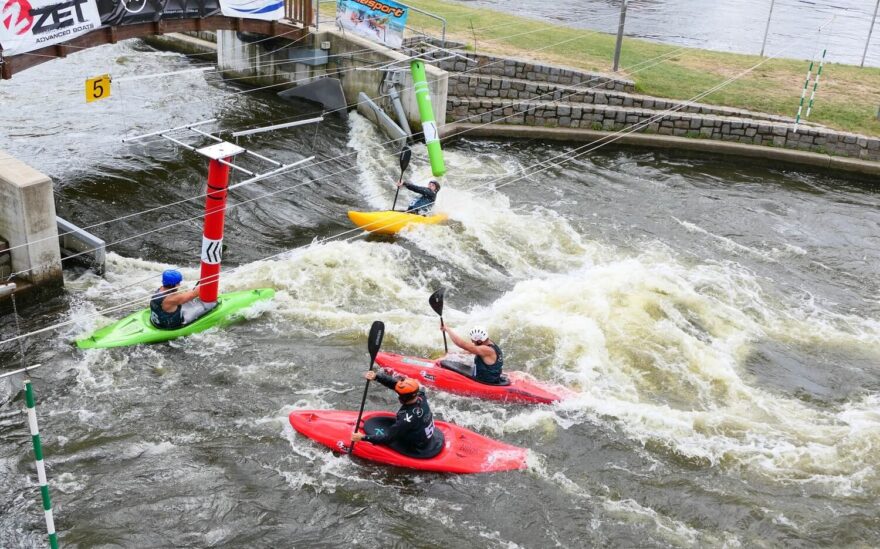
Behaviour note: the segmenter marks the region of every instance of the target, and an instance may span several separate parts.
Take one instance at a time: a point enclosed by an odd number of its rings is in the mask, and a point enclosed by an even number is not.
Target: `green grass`
[[[408,0],[409,4],[448,19],[447,38],[467,43],[470,49],[474,48],[474,34],[477,52],[533,59],[547,63],[594,71],[611,72],[615,36],[551,24],[441,0]],[[762,62],[759,56],[727,53],[666,45],[625,37],[621,55],[621,74],[633,80],[639,93],[674,99],[690,99]],[[880,102],[880,69],[830,63],[825,65],[810,120],[833,128],[876,136],[880,134],[880,122],[875,118]],[[734,107],[792,117],[796,113],[809,61],[773,58],[726,86],[700,100],[705,103]],[[407,24],[437,37],[440,33],[440,23],[413,11]],[[664,54],[672,55],[666,60],[653,66],[658,61],[648,61]],[[639,70],[639,64],[643,62],[649,67]]]

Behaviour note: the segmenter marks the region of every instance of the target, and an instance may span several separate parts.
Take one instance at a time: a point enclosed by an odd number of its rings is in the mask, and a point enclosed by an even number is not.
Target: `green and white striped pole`
[[[26,396],[27,413],[35,456],[38,478],[47,528],[50,546],[53,549],[58,549],[58,541],[55,529],[48,484],[45,469],[35,407],[35,401],[30,379],[25,379],[24,381]]]
[[[430,91],[427,81],[425,63],[420,60],[412,60],[411,65],[411,71],[413,79],[415,95],[422,124],[423,134],[429,157],[432,173],[436,177],[444,176],[446,170],[436,122],[434,116],[430,95]]]
[[[805,116],[806,119],[810,116],[814,101],[815,96],[818,88],[819,82],[823,69],[824,61],[827,49],[823,49],[822,55],[815,80],[808,106]]]
[[[811,80],[813,67],[816,61],[811,60],[806,78],[805,83],[803,87],[799,105],[797,112],[796,119],[793,131],[796,133],[799,125],[805,101],[807,91]]]
[[[0,297],[10,296],[13,308],[13,313],[15,320],[16,332],[19,338],[21,369],[0,375],[0,379],[21,373],[25,374],[24,384],[25,388],[27,413],[34,451],[37,471],[50,545],[51,549],[58,549],[57,535],[55,529],[50,497],[44,463],[35,406],[35,401],[31,381],[28,376],[30,370],[41,366],[37,364],[29,368],[25,363],[25,353],[24,340],[21,336],[21,331],[18,312],[14,293],[17,287],[15,283],[0,284]]]

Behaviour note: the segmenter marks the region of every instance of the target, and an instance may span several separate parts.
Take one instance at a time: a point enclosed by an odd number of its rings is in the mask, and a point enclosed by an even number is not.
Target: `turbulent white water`
[[[487,303],[463,303],[453,297],[446,313],[447,324],[461,328],[480,322],[506,348],[508,366],[579,389],[580,396],[550,409],[510,409],[488,403],[463,411],[445,407],[445,416],[472,428],[502,436],[506,433],[545,427],[548,419],[564,429],[581,422],[608,424],[642,445],[689,462],[764,476],[778,483],[808,483],[835,495],[879,495],[878,456],[874,451],[880,443],[880,394],[830,406],[817,406],[760,384],[744,365],[755,345],[766,340],[787,344],[853,347],[880,359],[880,336],[876,319],[834,313],[814,304],[806,311],[801,304],[776,300],[765,289],[774,284],[734,262],[689,260],[654,242],[639,250],[619,250],[581,235],[563,215],[540,207],[516,207],[493,183],[516,168],[510,158],[478,158],[447,154],[451,177],[445,178],[436,208],[452,217],[449,224],[417,227],[402,234],[403,244],[365,241],[361,238],[313,244],[277,259],[243,265],[224,277],[224,290],[273,287],[279,291],[275,300],[265,306],[265,323],[281,335],[324,336],[361,334],[373,318],[382,318],[387,326],[386,348],[420,353],[436,352],[439,339],[436,317],[426,305],[426,296],[439,284],[450,284],[446,273],[456,269],[489,286],[506,288],[499,298]],[[85,302],[77,308],[83,332],[95,325],[84,317],[107,304],[147,296],[153,281],[125,288],[167,266],[112,255],[106,282],[90,277],[70,284]],[[394,159],[373,154],[370,144],[379,138],[362,118],[354,115],[350,145],[360,151],[358,183],[369,206],[383,208],[393,199]],[[420,273],[410,251],[413,247],[435,260],[434,270]],[[416,181],[429,176],[422,167],[412,175]],[[187,278],[196,278],[195,269],[184,269]],[[417,153],[414,165],[428,165]],[[485,173],[468,177],[477,168]]]
[[[354,113],[347,124],[329,120],[316,147],[328,156],[356,152],[356,162],[345,159],[233,194],[232,205],[271,189],[273,197],[229,208],[222,291],[275,287],[276,297],[245,312],[246,322],[156,346],[81,352],[67,343],[144,305],[164,268],[180,266],[189,282],[197,278],[198,222],[113,246],[104,276],[68,274],[65,306],[47,305],[40,314],[70,323],[54,338],[28,339],[30,360],[47,363],[39,388],[51,467],[68,544],[286,546],[365,543],[491,546],[726,546],[788,543],[863,544],[877,537],[872,512],[880,495],[880,375],[880,313],[877,297],[876,197],[863,189],[815,175],[793,174],[641,153],[605,151],[530,175],[530,167],[567,150],[566,145],[462,140],[446,146],[447,173],[435,209],[449,215],[447,223],[412,227],[393,240],[365,237],[346,224],[345,210],[387,210],[393,202],[400,165],[371,125]],[[292,431],[285,416],[296,408],[354,408],[359,404],[367,329],[374,319],[386,322],[385,350],[432,357],[442,353],[442,335],[426,297],[441,285],[448,288],[443,320],[458,331],[483,323],[505,351],[506,367],[573,388],[579,395],[555,406],[515,406],[430,392],[436,416],[530,450],[529,472],[468,477],[402,473],[334,455]],[[143,159],[139,148],[122,165],[150,164],[148,174],[114,173],[64,181],[58,206],[87,224],[199,194],[205,166],[165,150]],[[28,439],[15,433],[17,419],[0,406],[0,471],[14,471],[0,507],[0,545],[37,544],[22,456]],[[202,213],[197,200],[156,216],[94,229],[111,241]],[[237,104],[242,122],[271,108],[277,117],[299,116],[269,97],[229,100],[228,91],[201,84],[207,96]],[[86,159],[88,143],[63,144],[62,134],[47,129],[30,144],[60,159],[65,147]],[[277,135],[272,154],[304,154],[314,130],[293,137]],[[423,185],[431,175],[425,148],[416,145],[407,178]],[[395,400],[372,388],[368,407],[393,408]],[[60,161],[50,169],[68,175],[79,170]],[[16,394],[14,386],[1,384],[3,404]],[[142,118],[130,122],[143,130],[156,128]],[[398,210],[414,195],[401,189]],[[125,531],[124,543],[106,531]],[[35,317],[31,330],[50,321]]]

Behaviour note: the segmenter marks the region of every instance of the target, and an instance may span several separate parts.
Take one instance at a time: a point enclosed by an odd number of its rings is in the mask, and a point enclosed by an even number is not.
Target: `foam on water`
[[[486,186],[468,192],[473,183],[466,176],[445,182],[436,208],[451,215],[451,223],[406,231],[401,237],[445,266],[504,288],[505,293],[491,304],[458,310],[448,306],[444,313],[448,325],[486,324],[493,339],[504,345],[508,366],[580,390],[579,396],[554,406],[506,407],[487,402],[474,407],[442,394],[432,397],[444,419],[492,435],[568,428],[578,423],[606,424],[645,446],[696,466],[717,466],[786,483],[804,483],[843,496],[880,493],[880,397],[874,393],[840,405],[817,405],[757,384],[743,364],[761,341],[805,344],[818,343],[857,348],[880,357],[880,321],[831,311],[818,301],[782,302],[763,289],[771,283],[734,261],[685,260],[660,244],[645,242],[633,253],[585,240],[563,216],[542,208],[516,209],[505,195]],[[278,333],[311,336],[363,336],[373,319],[382,318],[386,324],[385,349],[415,353],[438,349],[437,317],[426,307],[425,298],[447,274],[443,269],[420,273],[406,246],[354,240],[316,244],[277,259],[246,264],[223,279],[223,291],[273,286],[277,298],[262,305],[260,321]],[[85,277],[76,282],[84,300],[72,314],[85,329],[87,314],[114,301],[148,295],[156,282],[132,283],[160,272],[165,265],[109,255],[107,281]],[[375,137],[356,115],[352,122],[352,145],[357,151],[363,197],[375,208],[387,208],[393,196],[396,160],[383,157],[368,145]],[[326,475],[361,480],[348,459],[340,460],[284,427],[295,453],[320,464],[320,473],[292,474],[290,483],[311,482]],[[78,366],[80,382],[95,390],[110,390],[116,365],[100,353],[88,353]],[[793,248],[767,252],[744,247],[728,239],[718,241],[731,251],[774,261],[803,251]],[[688,544],[697,538],[685,525],[668,525],[670,542]],[[609,507],[655,521],[651,512],[624,500]],[[222,335],[208,333],[185,344],[197,348],[219,345]],[[313,407],[312,394],[305,390],[295,408]],[[488,163],[490,172],[504,166],[503,162]],[[198,276],[194,269],[186,269],[187,280]],[[690,231],[701,232],[698,226],[681,222]]]
[[[741,366],[755,342],[769,336],[802,339],[820,338],[864,349],[866,342],[880,355],[873,321],[848,316],[845,323],[828,322],[830,313],[797,318],[781,304],[769,302],[748,272],[721,265],[685,266],[668,257],[648,254],[551,277],[521,282],[478,317],[494,319],[489,328],[500,341],[516,341],[507,357],[525,354],[524,366],[549,365],[549,376],[581,388],[582,395],[551,409],[563,426],[580,410],[584,422],[598,417],[616,423],[642,443],[662,446],[685,459],[695,459],[759,472],[777,480],[831,484],[844,493],[878,492],[878,456],[869,450],[880,443],[880,419],[876,394],[837,410],[815,407],[788,395],[777,394],[753,385]],[[548,417],[548,409],[523,411],[523,418],[508,418],[503,427],[538,426]],[[552,341],[552,347],[529,353],[530,332],[537,341]],[[489,419],[459,415],[464,424],[492,425]]]

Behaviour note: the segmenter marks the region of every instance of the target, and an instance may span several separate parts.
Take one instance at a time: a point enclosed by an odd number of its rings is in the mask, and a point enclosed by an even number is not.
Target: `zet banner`
[[[101,20],[95,0],[0,0],[0,48],[6,56],[27,52],[64,42],[101,27]]]
[[[408,11],[407,7],[390,0],[339,0],[337,4],[337,23],[342,27],[359,35],[381,43],[393,48],[401,48]]]
[[[28,52],[44,47],[66,42],[80,35],[86,34],[103,26],[127,25],[160,21],[164,19],[189,19],[204,18],[222,14],[229,17],[269,20],[281,20],[284,16],[284,0],[151,0],[0,0],[0,51],[7,56]]]

